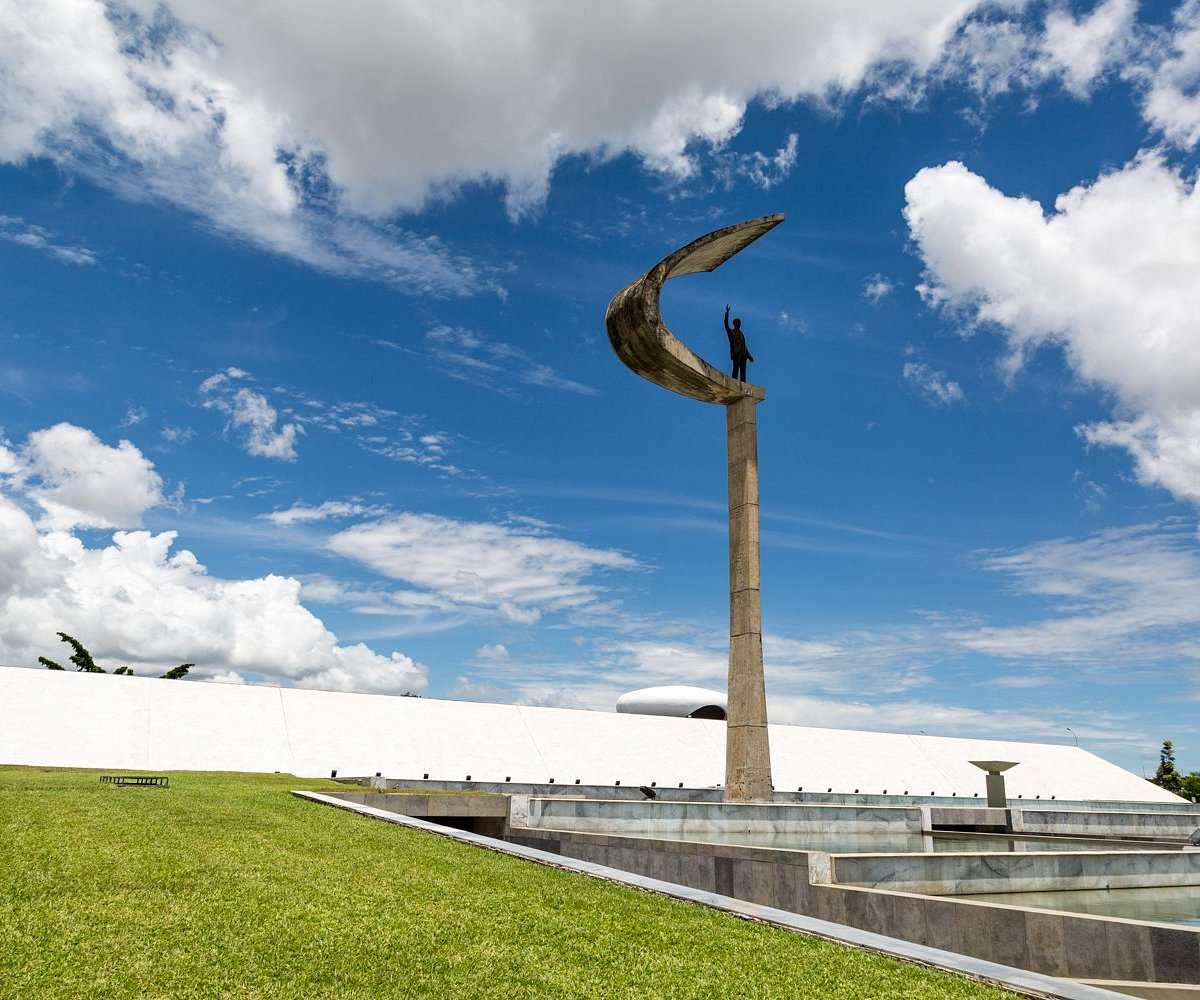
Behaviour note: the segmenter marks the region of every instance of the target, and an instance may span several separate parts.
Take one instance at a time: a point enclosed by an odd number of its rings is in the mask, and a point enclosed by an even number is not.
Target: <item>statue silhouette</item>
[[[747,349],[745,338],[741,329],[741,318],[734,318],[732,328],[729,322],[730,305],[725,306],[724,325],[730,344],[730,357],[733,363],[732,377],[742,382],[746,382],[746,361],[754,362],[754,358]]]

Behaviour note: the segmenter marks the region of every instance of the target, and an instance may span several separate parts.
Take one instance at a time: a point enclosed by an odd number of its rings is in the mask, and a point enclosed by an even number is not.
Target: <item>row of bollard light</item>
[[[837,794],[873,795],[871,792],[862,792],[860,788],[854,788],[853,793],[839,792]],[[648,786],[636,786],[644,792],[646,788],[656,789],[658,785],[656,781],[651,781]],[[910,797],[910,790],[905,790],[901,793],[891,793]],[[834,794],[834,787],[828,786],[825,794]],[[337,769],[331,769],[331,778],[336,778],[338,773]],[[620,779],[613,782],[613,787],[619,787],[623,784]],[[421,775],[423,780],[430,780],[430,774],[426,772]],[[471,774],[466,774],[464,781],[471,782],[473,778]],[[506,776],[503,783],[512,783],[512,776]],[[550,777],[547,784],[556,784],[556,778]],[[796,791],[801,794],[804,790],[804,785],[797,787]],[[581,779],[576,778],[573,785],[582,785]],[[684,782],[679,782],[676,787],[680,789],[685,787]],[[382,772],[375,772],[375,778],[382,778]],[[928,797],[937,797],[936,791],[931,791]],[[811,790],[809,794],[822,794],[816,790]],[[880,794],[885,795],[890,793],[884,788]],[[957,792],[950,792],[950,797],[957,797]],[[972,794],[972,798],[979,798],[978,792]],[[1049,800],[1055,800],[1056,796],[1051,794]],[[1033,799],[1040,800],[1041,796],[1037,794]],[[1016,799],[1022,799],[1024,795],[1018,794]],[[719,784],[713,787],[719,788],[723,786]],[[454,780],[452,779],[434,779],[438,780]],[[533,785],[539,782],[528,782]]]

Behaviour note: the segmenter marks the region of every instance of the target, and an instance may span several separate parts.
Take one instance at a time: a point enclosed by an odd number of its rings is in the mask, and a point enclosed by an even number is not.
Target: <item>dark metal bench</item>
[[[169,787],[169,778],[165,776],[144,776],[122,775],[115,776],[105,775],[100,777],[100,783],[110,783],[118,786],[135,787]]]

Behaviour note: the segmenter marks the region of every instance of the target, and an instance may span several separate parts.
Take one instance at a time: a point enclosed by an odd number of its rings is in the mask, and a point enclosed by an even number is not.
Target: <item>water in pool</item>
[[[953,898],[1132,919],[1183,924],[1200,928],[1200,886],[1171,886],[1167,887],[1101,889],[1058,891],[972,894]]]
[[[822,852],[838,854],[913,853],[969,853],[1002,852],[1147,850],[1145,843],[1026,837],[1005,835],[937,833],[931,834],[908,834],[896,832],[864,833],[824,833],[820,831],[781,833],[726,828],[672,838],[660,833],[628,834],[653,839],[677,839],[695,842]],[[1167,844],[1155,849],[1172,849]]]

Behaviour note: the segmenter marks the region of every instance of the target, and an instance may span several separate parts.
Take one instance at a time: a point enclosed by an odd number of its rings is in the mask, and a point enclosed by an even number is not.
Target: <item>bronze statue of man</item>
[[[730,326],[729,317],[730,305],[725,306],[724,325],[730,344],[730,357],[733,362],[732,377],[746,383],[746,361],[754,362],[754,358],[747,349],[745,338],[741,329],[741,318],[734,318],[732,327]]]

